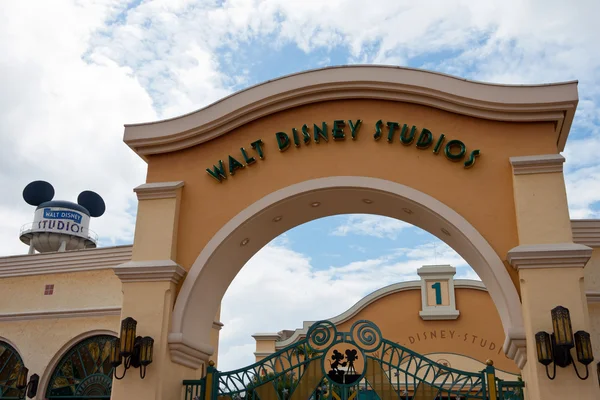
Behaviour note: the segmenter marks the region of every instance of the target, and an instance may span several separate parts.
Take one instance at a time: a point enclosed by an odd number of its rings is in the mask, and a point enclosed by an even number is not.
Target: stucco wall
[[[81,318],[61,318],[28,320],[20,321],[0,321],[0,338],[6,338],[15,345],[29,371],[30,376],[35,373],[39,375],[41,379],[46,379],[52,372],[53,365],[50,365],[51,361],[56,361],[69,349],[64,347],[75,338],[87,333],[100,332],[106,333],[106,331],[118,333],[120,322],[120,316],[105,316],[103,317]],[[39,386],[38,391],[38,399],[45,393],[46,387]]]
[[[122,302],[121,283],[111,268],[106,270],[27,276],[0,279],[0,314],[14,313],[64,310],[111,307],[120,307]],[[54,284],[54,293],[50,295],[44,295],[44,289],[47,284]],[[0,332],[2,326],[0,321]]]
[[[250,123],[227,134],[198,146],[173,153],[149,156],[148,182],[185,181],[180,211],[182,216],[178,227],[177,262],[188,270],[206,243],[226,222],[243,209],[269,193],[296,183],[327,176],[370,176],[401,183],[433,196],[461,214],[484,236],[501,257],[518,244],[512,186],[512,171],[508,160],[511,156],[556,153],[556,143],[553,125],[549,123],[506,123],[482,120],[413,104],[370,100],[341,100],[308,105],[277,113]],[[461,163],[453,163],[440,154],[434,155],[431,150],[418,150],[414,144],[407,146],[400,144],[397,135],[393,143],[386,143],[387,127],[380,141],[374,141],[375,124],[379,119],[404,123],[431,130],[436,138],[443,132],[448,140],[459,139],[466,144],[467,150],[480,149],[481,155],[472,169],[464,169]],[[329,141],[293,147],[281,153],[276,147],[275,132],[282,131],[292,134],[291,128],[301,129],[303,124],[308,124],[312,136],[313,125],[326,121],[330,130],[334,119],[363,119],[357,139],[353,141],[346,125],[346,140],[334,141],[329,132]],[[258,162],[237,172],[222,183],[218,183],[204,170],[232,155],[241,160],[240,147],[244,147]],[[265,160],[260,160],[249,144],[259,138],[264,141]],[[509,272],[518,286],[517,273],[510,267]]]
[[[500,319],[492,300],[487,291],[464,288],[456,288],[456,305],[461,315],[455,320],[424,320],[418,315],[421,308],[421,293],[419,284],[413,288],[388,294],[375,300],[347,319],[337,324],[338,331],[350,331],[352,324],[359,320],[368,320],[374,322],[380,329],[383,337],[421,354],[431,354],[440,353],[460,355],[465,357],[453,357],[453,368],[470,370],[477,364],[476,370],[482,370],[487,359],[493,360],[496,368],[516,375],[520,371],[513,361],[505,356],[502,349],[505,337]],[[269,351],[267,342],[257,341],[257,352]],[[278,344],[278,349],[282,348],[283,344]]]

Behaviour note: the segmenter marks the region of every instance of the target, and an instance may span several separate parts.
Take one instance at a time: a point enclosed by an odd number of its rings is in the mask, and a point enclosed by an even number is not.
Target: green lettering
[[[300,143],[297,130],[295,129],[297,128],[292,128],[293,138],[295,147],[299,147],[300,145]]]
[[[381,128],[383,125],[383,124],[382,120],[378,120],[376,123],[376,131],[374,135],[374,139],[377,140],[379,140],[381,136],[382,132],[381,133]]]
[[[304,139],[304,143],[307,144],[311,143],[310,142],[310,135],[308,131],[309,128],[308,127],[305,123],[302,127],[302,131]]]
[[[328,137],[327,126],[326,122],[322,122],[322,126],[320,129],[316,124],[312,124],[315,126],[313,127],[314,131],[313,134],[315,143],[320,143],[320,137],[322,137],[326,142],[328,141]]]
[[[244,168],[244,165],[231,156],[229,156],[229,171],[230,175],[234,175],[236,170]]]
[[[274,135],[276,135],[277,144],[280,151],[286,151],[290,144],[290,140],[288,135],[286,133],[282,132],[278,132]]]
[[[416,147],[420,149],[427,149],[432,144],[433,140],[433,136],[431,132],[427,129],[423,127],[421,134],[420,134],[416,144]]]
[[[336,120],[333,122],[332,135],[333,139],[336,140],[341,139],[345,139],[345,135],[343,131],[343,129],[345,126],[345,121],[343,120]]]
[[[433,152],[434,154],[438,154],[441,147],[445,139],[445,135],[443,134],[441,134],[434,148]]]
[[[351,130],[351,135],[353,140],[355,140],[358,132],[359,127],[361,126],[362,120],[358,119],[356,123],[356,124],[351,121],[353,120],[348,120]]]
[[[242,147],[240,150],[247,165],[251,165],[256,162],[256,159],[253,157],[248,157],[248,156],[245,149]]]
[[[464,158],[466,151],[466,147],[462,141],[454,139],[448,142],[445,147],[444,151],[447,158],[452,161],[458,161]],[[457,147],[460,151],[457,153],[453,153],[452,150]]]
[[[475,158],[479,156],[480,154],[480,150],[476,149],[471,152],[469,158],[464,164],[464,168],[470,168],[474,166],[475,162]]]
[[[393,141],[393,137],[395,130],[399,128],[399,124],[396,122],[387,122],[387,125],[389,130],[387,139],[388,143],[392,143]]]
[[[264,159],[264,156],[262,147],[263,143],[261,139],[251,143],[251,147],[256,150],[261,160]]]
[[[408,137],[406,135],[408,128],[406,124],[404,124],[402,130],[400,137],[402,144],[406,145],[410,145],[413,141],[415,136],[416,130],[416,126],[412,126],[410,133]]]
[[[215,179],[220,182],[222,182],[222,179],[227,179],[226,173],[225,172],[225,168],[222,160],[219,160],[219,167],[217,167],[213,165],[213,170],[207,168],[206,170],[208,174],[212,176]]]

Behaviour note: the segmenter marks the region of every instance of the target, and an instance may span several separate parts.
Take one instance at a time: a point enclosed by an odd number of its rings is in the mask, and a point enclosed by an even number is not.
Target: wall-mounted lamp
[[[136,336],[136,331],[137,321],[129,316],[122,321],[121,326],[120,338],[118,338],[111,343],[110,360],[113,370],[113,376],[117,379],[123,379],[129,367],[140,368],[140,378],[144,380],[146,372],[146,368],[152,361],[153,345],[154,339],[147,336],[146,337]],[[116,368],[123,363],[124,365],[124,371],[121,377],[117,377]]]
[[[556,375],[556,365],[564,368],[572,364],[578,377],[582,380],[588,379],[589,373],[588,366],[594,359],[590,338],[590,334],[584,331],[577,331],[573,336],[569,310],[559,305],[551,311],[553,327],[553,333],[549,334],[543,331],[539,332],[535,335],[538,361],[546,367],[546,372],[549,379],[553,380]],[[586,371],[586,375],[581,378],[570,352],[573,347],[576,347],[577,359],[581,364],[585,365]],[[554,362],[554,369],[552,377],[548,371],[548,365]]]
[[[16,386],[20,393],[19,398],[24,399],[26,393],[29,398],[33,398],[36,396],[39,379],[39,377],[37,374],[33,374],[28,383],[28,368],[23,366],[19,371],[17,378]]]

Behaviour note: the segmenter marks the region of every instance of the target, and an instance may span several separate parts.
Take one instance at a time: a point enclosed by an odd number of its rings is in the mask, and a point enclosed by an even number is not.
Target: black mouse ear
[[[100,217],[105,211],[105,204],[101,196],[94,192],[90,191],[84,191],[79,194],[77,200],[78,204],[86,208],[90,213],[90,217]]]
[[[25,201],[29,204],[33,206],[38,206],[43,203],[52,200],[54,196],[55,192],[53,186],[49,183],[45,181],[33,181],[26,186],[23,191],[23,197]]]

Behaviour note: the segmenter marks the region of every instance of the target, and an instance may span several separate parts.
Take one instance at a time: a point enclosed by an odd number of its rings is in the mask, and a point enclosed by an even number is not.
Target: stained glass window
[[[91,400],[110,399],[112,384],[112,367],[110,363],[110,343],[117,338],[107,335],[99,335],[83,340],[70,349],[60,361],[53,373],[46,392],[46,399],[63,398],[82,399]]]
[[[4,341],[0,341],[0,399],[15,399],[19,398],[20,392],[16,387],[16,383],[18,374],[23,365],[23,361],[15,349],[10,345]]]

